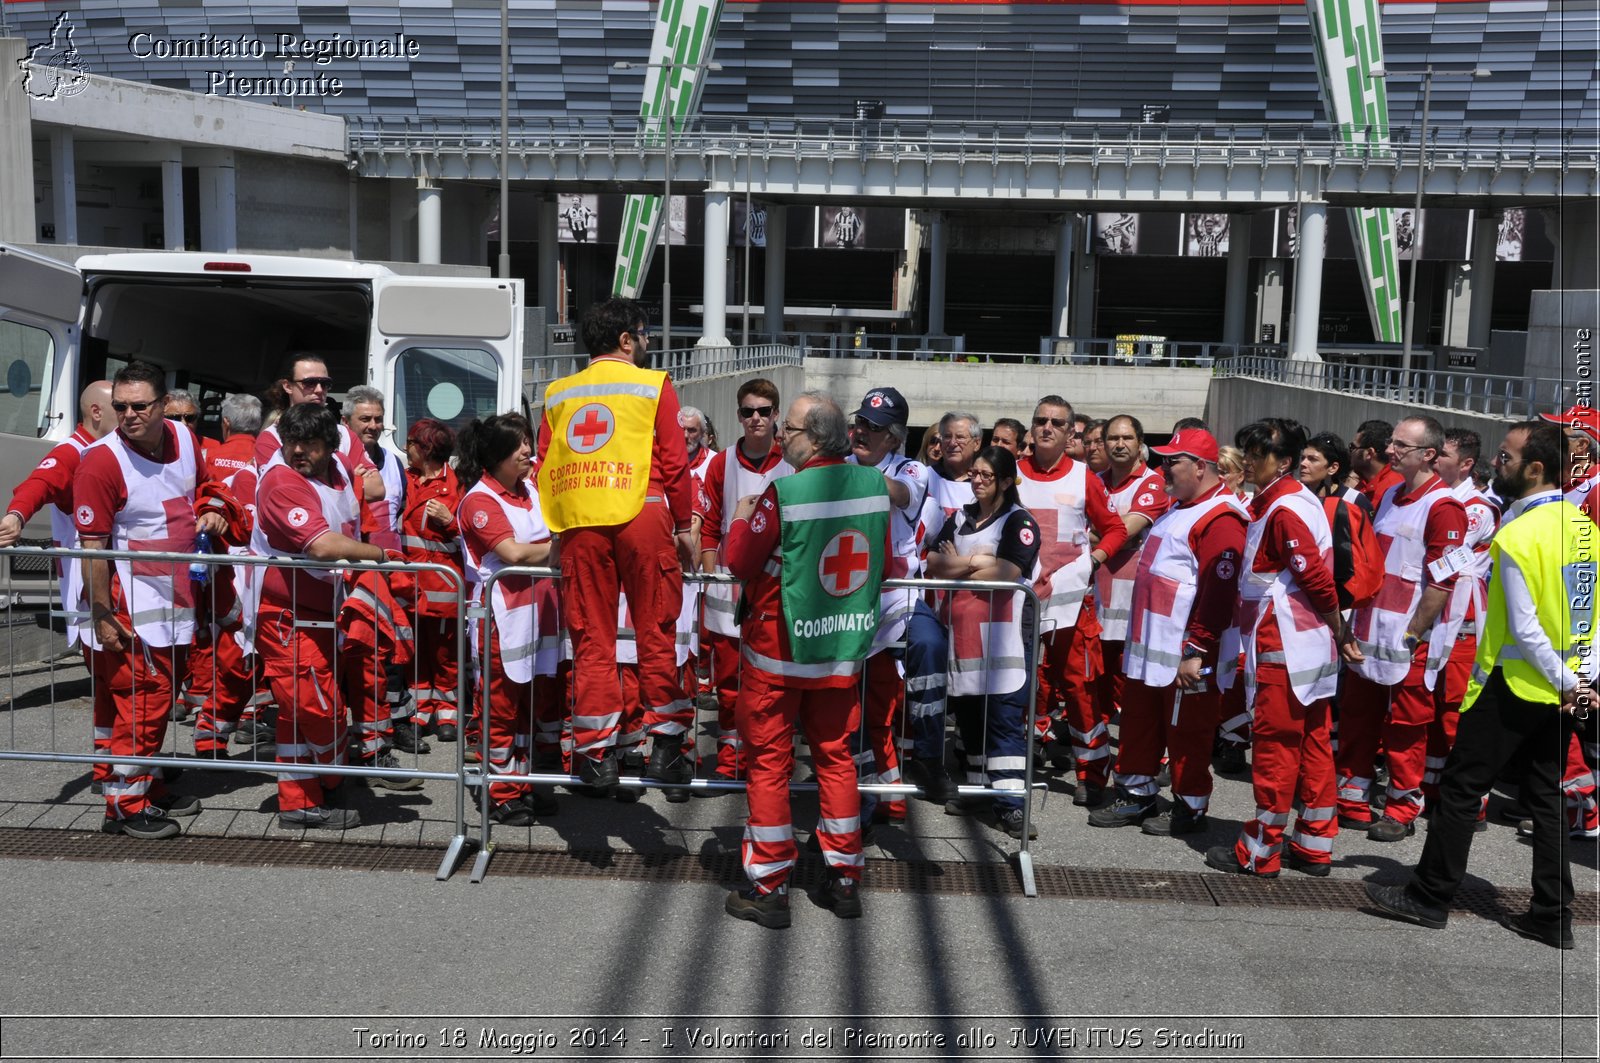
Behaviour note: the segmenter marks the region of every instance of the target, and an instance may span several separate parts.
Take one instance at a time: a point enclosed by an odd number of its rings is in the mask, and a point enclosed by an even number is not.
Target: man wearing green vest
[[[741,858],[752,888],[728,894],[727,913],[772,929],[790,925],[787,879],[797,857],[789,801],[795,726],[803,726],[813,756],[821,810],[815,834],[830,873],[817,901],[843,919],[861,915],[858,887],[863,865],[859,796],[848,738],[859,724],[858,678],[878,624],[880,591],[890,553],[889,492],[881,472],[843,462],[850,449],[842,410],[828,394],[809,390],[793,402],[779,431],[785,458],[798,472],[774,482],[762,495],[740,498],[723,548],[731,573],[744,581],[741,628],[743,671],[735,715],[748,754],[748,817]]]
[[[1570,924],[1573,886],[1564,846],[1566,826],[1559,780],[1573,729],[1592,735],[1596,670],[1593,636],[1598,541],[1594,525],[1558,489],[1567,466],[1564,437],[1556,426],[1530,421],[1511,426],[1495,460],[1494,492],[1511,504],[1490,546],[1492,568],[1472,679],[1462,704],[1456,744],[1443,770],[1439,799],[1421,858],[1406,886],[1367,885],[1368,897],[1386,915],[1433,929],[1446,926],[1448,906],[1464,876],[1481,800],[1509,759],[1525,753],[1530,765],[1520,793],[1534,820],[1532,896],[1528,912],[1505,918],[1504,925],[1519,935],[1563,950],[1575,947]]]

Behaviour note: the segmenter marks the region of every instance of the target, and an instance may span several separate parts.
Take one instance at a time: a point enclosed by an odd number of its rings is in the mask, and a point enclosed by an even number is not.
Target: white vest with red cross
[[[69,649],[78,643],[82,627],[90,626],[90,616],[83,584],[81,559],[74,557],[58,558],[62,614],[66,627]],[[49,510],[53,545],[59,548],[77,549],[80,544],[75,518],[70,508],[64,509],[59,505],[52,505]],[[74,449],[79,456],[96,440],[80,425],[64,443]]]
[[[1392,687],[1403,681],[1412,664],[1413,652],[1404,647],[1404,635],[1428,585],[1434,582],[1427,572],[1425,530],[1432,507],[1455,496],[1442,484],[1407,505],[1396,505],[1406,486],[1399,483],[1385,492],[1373,521],[1373,529],[1384,552],[1385,571],[1383,583],[1372,604],[1355,610],[1350,623],[1364,660],[1351,666],[1356,673],[1374,683]],[[1450,656],[1464,613],[1453,615],[1448,605],[1432,627],[1424,682],[1427,689],[1433,689],[1438,672]],[[1458,545],[1450,553],[1471,553],[1465,545]]]
[[[1127,640],[1132,614],[1135,576],[1139,572],[1144,543],[1125,553],[1121,560],[1110,559],[1095,572],[1098,617],[1102,626],[1101,641],[1117,642]],[[1110,510],[1120,517],[1133,511],[1150,470],[1141,462],[1123,487],[1114,492],[1107,491]]]
[[[795,472],[787,460],[781,460],[764,474],[746,468],[739,459],[737,452],[740,444],[736,442],[724,451],[723,494],[721,509],[721,541],[725,543],[732,524],[734,512],[740,499],[751,495],[760,496],[775,479]],[[706,631],[737,639],[740,634],[739,625],[734,621],[739,592],[738,584],[712,584],[705,587],[704,601]],[[719,561],[714,571],[727,576],[731,571]]]
[[[91,446],[109,448],[116,457],[126,486],[127,501],[114,516],[109,541],[110,550],[192,553],[196,536],[195,501],[200,461],[193,432],[180,429],[172,434],[179,452],[172,462],[154,462],[131,447],[119,432],[112,432]],[[114,562],[135,635],[152,649],[190,645],[196,632],[194,591],[186,564],[166,562],[146,563],[121,559]],[[85,640],[97,650],[101,647],[90,623],[83,628]]]
[[[1041,599],[1041,623],[1045,632],[1063,630],[1076,625],[1089,585],[1092,567],[1087,512],[1088,466],[1075,460],[1065,476],[1052,480],[1029,480],[1024,473],[1017,484],[1020,501],[1037,522],[1041,538],[1041,548],[1033,576],[1034,587]]]
[[[1153,524],[1145,540],[1133,586],[1131,608],[1132,616],[1123,663],[1125,677],[1157,689],[1174,684],[1198,587],[1198,560],[1190,543],[1190,535],[1200,523],[1220,509],[1231,509],[1245,516],[1245,510],[1230,492],[1224,491],[1196,505],[1170,508]]]
[[[238,640],[241,645],[253,644],[260,605],[270,585],[274,604],[293,612],[297,623],[314,624],[333,620],[339,613],[344,593],[343,574],[330,568],[259,568],[254,580],[247,582],[244,624]],[[306,479],[315,489],[321,514],[329,529],[351,538],[359,537],[360,504],[352,478],[346,473],[338,486],[330,485],[317,478],[305,477],[286,463],[280,449],[259,471],[257,486],[257,511],[270,492],[269,474],[276,468],[287,469],[289,474]],[[276,556],[305,559],[308,555],[283,550],[269,543],[259,517],[254,523],[249,553],[262,557]],[[338,456],[330,456],[330,461],[339,462]]]
[[[1314,545],[1331,571],[1332,537],[1326,514],[1319,500],[1302,486],[1274,500],[1262,517],[1249,523],[1239,579],[1235,626],[1223,634],[1218,659],[1218,689],[1229,690],[1238,669],[1239,651],[1243,648],[1247,702],[1254,703],[1257,670],[1261,664],[1285,664],[1291,688],[1301,704],[1308,705],[1336,693],[1339,661],[1335,638],[1287,567],[1276,572],[1253,570],[1270,517],[1280,508],[1290,509],[1312,533]],[[1284,650],[1265,654],[1258,652],[1256,633],[1270,604]]]
[[[499,639],[500,665],[506,678],[517,683],[530,683],[535,673],[539,627],[532,578],[524,576],[506,576],[492,584],[490,611]],[[463,521],[466,500],[474,495],[482,495],[494,501],[503,512],[517,542],[530,543],[549,536],[540,516],[536,494],[531,510],[509,505],[501,495],[481,481],[465,493],[457,518],[459,524]],[[483,605],[483,587],[493,574],[509,566],[491,550],[479,556],[464,533],[462,541],[466,580],[474,586],[472,604]],[[482,653],[480,624],[472,624],[471,630],[474,656]],[[553,667],[540,674],[553,674]]]
[[[945,621],[951,635],[947,690],[949,696],[972,696],[1010,694],[1033,680],[1027,665],[1022,626],[1025,595],[1019,592],[956,591],[945,598]],[[958,530],[954,537],[956,552],[965,557],[979,552],[996,553],[1009,514],[1017,507],[1007,507],[983,529],[966,535]],[[959,513],[950,518],[964,525],[966,515]],[[1019,582],[1026,586],[1029,581],[1026,575]]]
[[[1466,477],[1451,490],[1466,509],[1468,523],[1465,544],[1474,554],[1472,568],[1459,573],[1448,609],[1455,615],[1463,617],[1457,636],[1476,636],[1478,617],[1483,615],[1486,603],[1486,589],[1491,563],[1489,549],[1499,522],[1499,509],[1479,491],[1471,477]]]

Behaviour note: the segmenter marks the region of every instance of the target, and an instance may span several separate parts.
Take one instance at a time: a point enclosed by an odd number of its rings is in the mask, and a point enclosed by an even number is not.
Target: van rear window
[[[487,351],[470,348],[414,347],[403,351],[396,360],[393,422],[396,426],[396,443],[402,444],[411,425],[421,418],[433,418],[458,431],[472,420],[505,411],[497,410],[500,368],[497,359]]]
[[[52,373],[55,348],[52,336],[45,330],[12,321],[0,321],[0,364],[5,370],[4,384],[0,389],[0,433],[27,436],[39,436],[43,427],[45,393]]]

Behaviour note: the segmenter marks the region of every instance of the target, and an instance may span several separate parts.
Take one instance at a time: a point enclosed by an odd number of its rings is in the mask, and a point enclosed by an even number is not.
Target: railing
[[[1416,129],[1401,126],[1361,131],[1354,146],[1321,124],[1288,123],[1190,124],[981,122],[692,116],[673,135],[673,154],[681,159],[714,154],[743,157],[877,158],[900,161],[942,159],[974,164],[1018,160],[1029,163],[1248,165],[1415,165],[1420,155]],[[1440,125],[1429,127],[1425,161],[1430,166],[1600,170],[1600,138],[1592,128],[1478,128]],[[665,151],[658,125],[634,115],[523,118],[513,121],[505,149],[526,167],[531,156],[634,154],[641,158]],[[502,150],[497,121],[488,118],[432,119],[356,116],[349,118],[349,149],[354,157],[400,155],[493,156]]]
[[[694,347],[652,352],[652,366],[668,371],[675,385],[737,374],[753,374],[779,367],[803,365],[803,351],[787,344],[756,344],[746,347]],[[551,383],[583,368],[590,361],[587,354],[556,354],[543,356],[529,356],[524,359],[524,389],[530,405],[538,406],[543,403],[545,389]]]
[[[1405,370],[1370,364],[1318,362],[1251,355],[1242,355],[1218,363],[1214,374],[1220,377],[1241,377],[1362,397],[1519,420],[1531,418],[1542,412],[1563,409],[1569,404],[1572,382],[1551,378],[1516,377],[1426,369]]]
[[[1218,360],[1243,355],[1273,356],[1282,354],[1284,347],[1274,344],[1238,344],[1160,339],[1045,337],[1040,340],[1040,361],[1044,364],[1166,366],[1209,368]]]

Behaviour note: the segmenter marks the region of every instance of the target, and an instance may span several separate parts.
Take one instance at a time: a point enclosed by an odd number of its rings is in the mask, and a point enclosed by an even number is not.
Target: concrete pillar
[[[0,241],[31,243],[39,239],[34,199],[34,164],[30,100],[23,90],[19,62],[27,57],[31,44],[25,40],[0,35]],[[60,241],[61,220],[58,216],[57,230]]]
[[[1096,302],[1098,257],[1087,249],[1077,255],[1068,334],[1077,337],[1094,338],[1096,325]]]
[[[1483,350],[1487,350],[1490,339],[1494,291],[1498,226],[1498,215],[1493,209],[1476,212],[1474,219],[1474,234],[1472,250],[1473,282],[1473,296],[1469,312],[1467,346]]]
[[[51,130],[50,144],[53,211],[56,243],[74,245],[80,243],[77,222],[75,144],[71,127],[59,127]]]
[[[1285,259],[1268,259],[1260,264],[1255,294],[1255,317],[1253,333],[1248,338],[1250,342],[1263,343],[1284,343],[1286,339],[1283,324]]]
[[[169,159],[161,163],[163,206],[164,249],[185,250],[183,179],[183,169],[181,159]]]
[[[1448,286],[1446,290],[1441,341],[1444,346],[1466,347],[1468,341],[1471,306],[1478,301],[1475,266],[1468,261],[1448,264]]]
[[[546,308],[548,322],[564,324],[560,295],[560,249],[558,233],[558,202],[554,195],[545,195],[538,198],[535,209],[536,238],[538,251],[538,303]],[[503,219],[500,237],[503,247],[510,248],[510,234],[505,232]]]
[[[419,178],[417,186],[417,262],[424,264],[438,264],[442,262],[442,189],[429,178]]]
[[[1249,256],[1252,216],[1247,214],[1234,214],[1229,218],[1229,246],[1226,270],[1224,315],[1221,338],[1223,343],[1240,344],[1248,341],[1247,329],[1250,291],[1249,278]]]
[[[1078,232],[1077,215],[1069,213],[1059,217],[1057,224],[1057,239],[1053,291],[1053,302],[1050,328],[1053,336],[1071,336],[1071,310],[1074,255]]]
[[[704,347],[723,347],[729,344],[727,333],[727,295],[730,204],[728,192],[708,191],[704,195],[703,300],[702,333],[695,346]]]
[[[1322,277],[1325,248],[1327,207],[1325,203],[1305,203],[1300,208],[1299,245],[1297,254],[1289,355],[1291,359],[1318,361],[1317,345]]]
[[[785,270],[787,239],[787,205],[770,203],[767,207],[766,242],[764,253],[764,316],[763,331],[775,340],[784,330],[785,288]]]
[[[237,249],[237,218],[236,171],[231,152],[225,152],[225,157],[212,164],[199,166],[200,248],[206,251],[232,251]]]
[[[946,220],[941,212],[934,212],[931,217],[930,234],[930,256],[927,331],[930,336],[943,336],[945,332],[946,275],[948,238]]]

